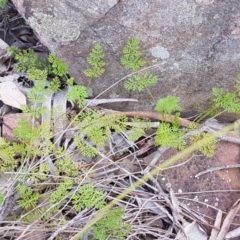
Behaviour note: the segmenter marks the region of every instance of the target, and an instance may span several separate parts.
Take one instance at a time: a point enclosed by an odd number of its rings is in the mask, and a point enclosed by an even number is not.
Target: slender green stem
[[[211,117],[212,118],[210,119],[215,118],[220,115],[224,113],[225,111],[226,113],[226,110],[222,110],[222,111]]]
[[[153,95],[148,87],[146,87],[146,89],[149,95],[152,99],[154,103],[155,105],[156,103],[156,101]]]
[[[90,87],[92,80],[92,78],[90,78],[88,83],[87,88]]]
[[[218,108],[216,107],[212,106],[214,107],[209,108],[211,109],[206,110],[206,112],[202,114],[202,116],[194,120],[194,122],[200,123],[198,122],[200,122],[205,118],[208,116],[212,115],[210,114],[212,113]]]

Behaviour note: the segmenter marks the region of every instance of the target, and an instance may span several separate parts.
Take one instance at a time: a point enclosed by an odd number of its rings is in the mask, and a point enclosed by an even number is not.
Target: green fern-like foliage
[[[67,63],[66,63],[60,58],[56,56],[52,53],[50,55],[49,53],[48,60],[51,64],[52,68],[51,72],[56,75],[61,77],[66,75],[68,72],[68,67]]]
[[[22,221],[25,222],[31,223],[35,221],[37,220],[35,219],[46,221],[46,222],[50,219],[53,214],[54,211],[51,211],[47,212],[50,208],[49,204],[48,206],[41,207],[37,206],[32,210],[28,212],[26,211],[25,211],[23,216],[22,217]],[[56,207],[55,210],[57,210]]]
[[[33,89],[28,93],[28,97],[29,101],[36,103],[42,103],[44,102],[46,98],[45,97],[44,91],[45,85],[47,83],[43,82],[36,82],[36,83]]]
[[[103,147],[106,143],[107,140],[110,136],[112,131],[117,133],[121,133],[126,132],[127,128],[129,128],[129,121],[131,126],[128,132],[128,136],[130,141],[135,141],[143,134],[145,130],[149,128],[149,125],[146,120],[141,120],[137,118],[132,118],[134,119],[128,120],[127,116],[116,114],[112,114],[102,115],[101,111],[88,110],[83,113],[79,115],[77,119],[74,120],[74,125],[79,128],[80,134],[74,136],[74,140],[75,146],[80,150],[83,155],[88,156],[95,156],[99,153],[97,149]]]
[[[104,52],[102,47],[100,44],[96,44],[91,51],[88,57],[87,56],[87,61],[91,66],[92,67],[85,70],[84,71],[84,75],[91,78],[96,77],[98,77],[105,73],[105,66],[106,64],[104,60]]]
[[[81,134],[74,137],[74,142],[84,156],[95,156],[98,152],[96,148],[86,141],[85,136],[97,147],[103,147],[112,130],[121,131],[127,128],[121,122],[124,118],[123,116],[111,115],[111,114],[103,116],[100,112],[96,111],[89,110],[82,114],[76,119],[74,124],[78,127]]]
[[[123,55],[121,59],[121,62],[123,66],[127,69],[134,70],[138,70],[143,67],[146,63],[146,61],[145,60],[141,58],[140,43],[139,39],[133,38],[128,41],[124,47],[123,51]],[[146,73],[144,74],[136,74],[132,77],[127,79],[124,83],[124,88],[128,90],[138,91],[140,92],[146,90],[151,98],[155,103],[155,99],[151,92],[149,88],[157,83],[158,79],[159,78],[155,75]]]
[[[28,100],[33,103],[33,104],[29,106],[27,105],[22,105],[21,108],[23,112],[34,118],[38,118],[47,111],[47,108],[43,106],[39,105],[40,104],[45,102],[46,98],[54,92],[52,89],[48,88],[46,90],[47,82],[48,81],[36,81],[34,86],[28,94]]]
[[[52,204],[60,202],[65,198],[68,196],[69,196],[70,190],[72,189],[73,185],[73,181],[70,179],[68,178],[63,181],[65,182],[60,183],[56,190],[52,193],[50,197],[50,201]]]
[[[47,108],[43,106],[39,107],[33,106],[32,106],[25,105],[21,106],[21,111],[22,109],[23,113],[27,113],[28,115],[33,117],[34,118],[38,118],[42,115],[47,111]]]
[[[34,85],[37,91],[42,97],[44,100],[44,95],[55,92],[60,89],[61,83],[66,83],[70,86],[74,85],[73,84],[73,78],[68,78],[67,73],[68,75],[68,65],[60,58],[51,53],[49,55],[47,60],[43,58],[39,58],[35,52],[31,49],[25,50],[20,50],[15,47],[8,47],[8,51],[12,58],[13,58],[18,62],[14,66],[14,70],[20,72],[27,72],[29,80],[34,81]],[[50,84],[46,82],[49,80],[49,75],[51,80]],[[29,96],[30,100],[35,100],[30,96]],[[37,81],[42,81],[42,83],[38,83]],[[40,101],[36,99],[35,102]]]
[[[94,147],[88,143],[84,139],[83,137],[79,136],[74,136],[74,143],[75,145],[79,150],[82,154],[83,155],[89,157],[93,157],[98,155],[98,150]]]
[[[89,208],[93,207],[97,209],[101,209],[105,206],[105,202],[104,199],[105,199],[103,191],[100,189],[95,189],[93,185],[91,184],[87,184],[80,187],[77,192],[72,198],[72,202],[76,211],[80,211],[85,208]]]
[[[48,81],[36,81],[34,86],[28,94],[28,100],[35,104],[29,105],[31,106],[26,105],[22,105],[21,108],[24,113],[26,113],[34,118],[38,118],[47,111],[47,108],[43,106],[39,106],[39,104],[44,103],[47,97],[53,93],[54,92],[52,89],[48,88],[46,90],[47,82]]]
[[[216,149],[216,144],[217,142],[215,137],[209,133],[198,133],[190,138],[190,142],[193,144],[196,144],[198,141],[203,140],[204,140],[204,145],[203,143],[200,147],[199,145],[199,151],[203,153],[206,157],[211,157],[213,156]]]
[[[136,38],[132,38],[130,39],[129,39],[123,49],[123,54],[121,58],[121,62],[122,64],[126,69],[135,70],[135,71],[141,69],[144,65],[145,67],[146,62],[145,60],[141,58],[140,43],[140,41]]]
[[[37,127],[33,127],[28,121],[24,119],[20,119],[18,123],[18,125],[14,131],[14,134],[20,142],[24,144],[25,146],[26,151],[31,155],[38,155],[40,156],[52,152],[54,147],[53,143],[49,140],[53,137],[53,133],[52,133],[50,124],[47,122],[42,123],[41,125]]]
[[[25,156],[27,152],[23,143],[20,143],[14,142],[10,144],[13,146],[13,147],[16,154],[21,156]]]
[[[27,50],[25,50],[21,51],[15,55],[14,59],[15,58],[18,62],[14,67],[14,71],[15,70],[18,72],[27,72],[29,69],[34,68],[36,69],[37,67],[37,62],[38,58],[35,52],[31,49]]]
[[[182,109],[179,105],[179,98],[170,95],[165,98],[159,99],[156,105],[155,110],[161,113],[166,114],[171,114],[173,112],[177,111],[181,111]]]
[[[41,180],[47,180],[47,176],[49,172],[50,174],[50,168],[49,164],[45,163],[41,163],[43,164],[40,164],[38,172],[39,174],[38,178]]]
[[[140,75],[141,74],[136,74],[132,77],[128,79],[124,82],[124,87],[128,90],[138,91],[140,92],[145,90],[151,86],[155,85],[157,83],[158,79],[158,77],[157,76],[152,74],[146,74],[148,73]]]
[[[183,137],[185,133],[186,135],[186,131],[180,131],[179,128],[179,123],[178,118],[180,114],[181,113],[177,112],[173,117],[172,121],[172,125],[168,123],[164,122],[161,123],[158,128],[156,132],[155,144],[158,146],[166,147],[168,146],[181,150],[185,148],[186,143]],[[170,95],[165,98],[158,100],[157,104],[156,105],[155,110],[159,112],[163,115],[163,121],[164,119],[164,114],[172,114],[172,112],[179,111],[183,110],[182,109],[179,105],[179,99],[176,97]]]
[[[48,121],[44,122],[40,125],[34,128],[34,131],[35,129],[37,135],[38,141],[35,141],[33,145],[33,148],[38,149],[34,152],[40,155],[45,154],[50,154],[53,152],[54,146],[54,145],[51,140],[53,137],[53,133],[51,129],[51,125]]]
[[[126,129],[126,124],[123,123],[127,122],[127,118],[123,115],[117,115],[113,113],[113,114],[102,115],[101,112],[94,111],[93,117],[95,114],[97,118],[94,117],[92,120],[93,125],[96,130],[102,128],[106,128],[105,134],[106,132],[107,136],[109,132],[110,134],[110,130],[114,130],[115,132],[119,133]],[[90,128],[89,129],[89,125],[85,127],[82,128],[84,129],[84,133],[88,134],[89,131],[92,131],[90,126]],[[91,139],[96,143],[98,142],[98,139],[94,140],[95,139]],[[87,123],[85,120],[83,124],[85,124]],[[100,116],[100,118],[97,117]]]
[[[72,101],[76,103],[80,109],[81,108],[84,106],[84,101],[88,96],[87,88],[84,86],[79,85],[75,85],[75,86],[70,87],[70,89],[67,94],[66,97],[68,101]]]
[[[27,96],[28,96],[29,101],[33,102],[34,103],[42,103],[46,100],[46,96],[48,96],[52,94],[54,92],[50,89],[46,89],[47,82],[45,81],[36,81],[34,86],[28,94]]]
[[[63,147],[54,145],[53,140],[52,123],[44,122],[35,127],[34,120],[46,112],[46,108],[40,106],[49,95],[57,91],[64,85],[62,81],[68,84],[69,90],[67,94],[67,99],[76,103],[80,109],[84,107],[84,99],[88,98],[86,86],[74,86],[74,79],[68,77],[68,65],[51,53],[47,62],[39,59],[32,50],[21,50],[11,47],[9,51],[14,59],[18,61],[14,70],[26,72],[35,85],[27,96],[32,105],[22,107],[23,112],[28,113],[31,118],[28,122],[25,118],[20,121],[14,132],[17,139],[17,143],[9,143],[0,137],[0,172],[17,170],[23,181],[31,179],[35,183],[31,188],[19,184],[16,189],[20,196],[18,203],[24,211],[21,217],[14,218],[19,221],[33,222],[37,220],[55,229],[55,226],[65,225],[68,218],[74,211],[69,212],[69,208],[73,207],[76,212],[89,208],[102,209],[105,205],[104,191],[96,188],[90,183],[76,188],[76,184],[79,179],[79,168],[70,155]],[[141,137],[150,126],[147,121],[135,117],[131,119],[119,114],[104,114],[98,110],[83,109],[73,120],[75,134],[73,138],[74,144],[84,156],[92,157],[98,155],[103,148],[113,132],[124,134],[129,141],[134,142]],[[177,112],[173,117],[171,124],[164,122],[164,117],[156,132],[155,145],[165,147],[169,146],[180,150],[184,149],[186,144],[184,137],[187,130],[180,128],[178,119],[181,109],[179,105],[179,99],[173,96],[169,96],[158,101],[156,105],[155,110],[163,114],[170,114]],[[110,211],[88,231],[93,231],[94,239],[104,240],[109,239],[126,239],[131,230],[131,225],[123,222],[124,208],[117,208]],[[213,96],[212,102],[215,108],[232,112],[239,112],[240,82],[240,75],[238,76],[235,93],[226,93],[220,89],[213,89]],[[124,48],[121,63],[127,69],[137,71],[147,63],[141,56],[139,39],[134,38],[129,40]],[[105,71],[104,53],[102,48],[98,43],[93,48],[86,61],[92,66],[83,73],[90,78],[101,76]],[[139,91],[145,90],[157,83],[158,77],[152,74],[136,74],[131,78],[127,79],[123,86],[128,90]],[[209,134],[203,133],[190,138],[193,144],[203,139],[207,142],[204,146],[199,146],[199,150],[207,156],[212,156],[216,146],[216,139]],[[0,205],[4,197],[0,192]],[[63,214],[66,210],[70,214]],[[196,128],[192,125],[191,129]]]
[[[22,142],[26,142],[35,141],[40,138],[41,139],[46,139],[48,140],[52,138],[53,137],[53,133],[52,133],[50,124],[46,122],[42,123],[41,125],[37,127],[33,127],[28,121],[22,118],[19,122],[17,127],[14,131],[15,136]]]
[[[224,109],[226,111],[232,113],[240,113],[240,100],[238,95],[234,92],[224,93],[223,89],[217,88],[213,88],[212,92],[213,96],[213,97],[211,100],[214,105],[218,108]],[[238,83],[237,86],[238,88]]]
[[[131,231],[131,225],[128,223],[123,223],[124,208],[117,208],[109,211],[105,217],[97,222],[93,227],[94,234],[94,238],[99,240],[112,239],[122,240],[126,239],[126,237]]]
[[[5,172],[3,171],[8,171],[13,170],[16,166],[17,168],[18,163],[15,158],[16,154],[15,155],[14,147],[8,142],[3,138],[1,136],[0,141],[0,173]]]
[[[16,57],[14,56],[19,53],[20,51],[21,53],[21,49],[15,46],[12,46],[7,48],[7,52],[12,58]]]
[[[40,221],[41,219],[41,221],[49,224],[49,223],[52,219],[52,218],[57,211],[59,207],[60,206],[55,206],[48,204],[43,204],[45,205],[39,204],[33,209],[30,210],[32,211],[25,211],[23,217],[22,215],[22,220],[23,222],[27,222],[31,223],[37,220]],[[59,218],[59,224],[61,224],[61,220]]]
[[[87,90],[85,86],[80,86],[76,85],[78,86],[72,86],[68,92],[66,96],[68,101],[75,101],[79,98],[83,99],[87,98],[88,94],[87,96]]]
[[[63,147],[59,146],[60,147],[55,148],[54,155],[56,160],[55,164],[57,168],[56,171],[57,174],[61,175],[65,175],[70,177],[74,177],[78,176],[78,171],[77,167],[71,158],[71,155],[67,153],[65,149]]]
[[[16,129],[14,130],[14,134],[20,141],[25,143],[26,142],[34,141],[38,138],[37,134],[35,130],[30,123],[26,120],[22,118],[21,118]]]
[[[226,92],[222,89],[216,87],[212,89],[212,93],[213,97],[210,100],[210,107],[206,108],[207,107],[200,105],[202,104],[197,104],[197,110],[201,113],[200,117],[198,117],[197,121],[199,122],[204,119],[208,117],[215,117],[219,115],[224,112],[234,113],[239,114],[240,112],[240,73],[237,77],[235,86],[235,90],[231,92]]]
[[[74,85],[74,79],[75,78],[71,77],[67,79],[67,85],[71,87]]]
[[[40,195],[38,192],[34,192],[30,187],[23,186],[25,185],[18,184],[16,188],[16,189],[20,196],[20,199],[18,201],[19,205],[24,209],[26,210],[31,207],[35,207],[39,199]]]
[[[48,73],[46,69],[42,70],[40,69],[30,68],[27,72],[29,80],[36,80],[43,81],[47,81]]]
[[[76,177],[78,175],[78,171],[77,167],[73,162],[69,154],[66,154],[65,156],[59,159],[55,162],[55,164],[57,168],[56,172],[62,175],[65,175],[73,177]]]
[[[0,8],[2,8],[3,9],[6,5],[7,4],[7,0],[0,0]]]
[[[61,82],[58,76],[55,76],[50,83],[49,88],[51,90],[54,92],[56,92],[60,89],[61,85]]]
[[[149,119],[141,119],[137,117],[134,117],[129,120],[131,122],[126,123],[129,127],[129,128],[126,133],[126,135],[129,141],[133,143],[139,139],[139,138],[145,134],[145,131],[151,128],[151,121],[150,123]]]
[[[172,126],[168,123],[162,122],[164,123],[161,123],[156,132],[155,143],[158,146],[167,147],[169,146],[177,149],[182,150],[185,148],[186,143],[183,137],[185,133],[186,132],[180,132],[178,127],[174,126]]]
[[[14,70],[18,72],[23,72],[27,73],[31,69],[37,70],[35,69],[43,70],[47,70],[48,72],[49,67],[49,63],[43,58],[39,58],[35,52],[34,53],[33,49],[21,50],[19,48],[15,47],[9,47],[7,50],[8,52],[14,60],[18,61],[17,62],[14,66]],[[34,75],[37,76],[37,74]]]

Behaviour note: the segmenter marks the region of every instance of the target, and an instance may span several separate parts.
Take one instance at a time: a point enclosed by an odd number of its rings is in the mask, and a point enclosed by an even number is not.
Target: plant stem
[[[92,80],[92,78],[90,78],[88,83],[87,88],[90,87]]]
[[[210,113],[212,113],[218,108],[213,106],[209,109],[205,111],[207,112],[203,113],[203,115],[202,116],[194,120],[195,123],[195,120],[198,124],[200,122],[205,118],[210,115],[212,114]],[[218,115],[217,113],[216,117]]]
[[[148,87],[146,87],[146,89],[149,95],[152,99],[154,103],[155,105],[156,103],[156,101],[153,95]]]
[[[121,112],[109,111],[109,113],[115,112],[113,113],[125,115],[129,117],[134,116],[146,118],[150,118],[159,120],[171,123],[173,123],[174,119],[174,115],[166,114],[163,115],[163,114],[155,112],[141,111],[137,111]],[[189,126],[189,124],[193,123],[193,122],[183,118],[178,117],[179,121],[179,125],[181,126],[185,126],[185,127]],[[199,125],[197,124],[196,124],[197,126]]]

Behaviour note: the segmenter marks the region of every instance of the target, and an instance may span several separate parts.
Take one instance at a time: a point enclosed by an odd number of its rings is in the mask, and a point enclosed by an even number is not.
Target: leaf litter
[[[209,223],[197,213],[193,215],[190,209],[180,204],[174,194],[175,189],[169,188],[159,190],[159,185],[157,177],[151,183],[146,183],[140,188],[134,191],[122,201],[118,204],[125,207],[126,214],[125,219],[131,222],[133,228],[133,232],[127,239],[137,239],[137,235],[146,236],[146,240],[150,236],[157,238],[186,239],[208,239],[209,227],[212,229],[212,235],[216,236],[213,230],[226,228],[225,225],[219,227],[215,227]],[[109,143],[99,155],[98,159],[87,159],[83,156],[79,156],[75,159],[84,169],[84,164],[79,162],[83,162],[92,165],[92,172],[85,173],[92,177],[92,182],[96,181],[101,188],[105,190],[107,198],[113,200],[115,195],[119,194],[128,187],[141,176],[148,173],[159,161],[166,152],[170,150],[169,148],[158,148],[152,153],[143,158],[139,158],[138,151],[142,150],[140,145],[134,144],[126,138],[127,134],[121,135],[116,135],[116,133],[112,133]],[[48,106],[49,109],[59,106],[62,111],[56,115],[56,123],[60,115],[67,111],[65,95],[61,93],[61,95],[57,94],[49,97]],[[64,135],[66,127],[66,119],[56,126],[54,132],[58,134],[55,141],[60,140]],[[11,106],[17,108],[26,101],[26,97],[21,93],[24,97],[18,97],[18,105],[14,102],[8,101],[3,96],[3,100]],[[12,125],[11,114],[4,116],[4,123],[10,124],[10,132],[15,128],[16,124]],[[16,90],[20,92],[16,84],[10,81],[0,83],[4,86],[12,86],[14,95]],[[222,235],[232,236],[231,234],[237,235],[231,232],[227,235],[227,231],[220,231],[217,238],[221,239]],[[95,100],[93,105],[90,100],[85,104],[91,107],[98,107],[98,101]],[[70,142],[73,135],[69,134],[63,141]],[[2,135],[9,138],[5,127]],[[12,113],[14,121],[17,119],[17,115]],[[46,121],[49,117],[45,116],[41,121]],[[152,139],[151,134],[150,137],[146,136],[142,139]],[[122,99],[125,101],[135,101],[132,99]],[[228,224],[232,224],[232,218],[229,219]],[[238,136],[231,140],[238,141]],[[105,101],[100,99],[100,105]],[[121,99],[116,100],[114,99],[110,101],[121,101]],[[71,147],[67,142],[65,146]],[[103,113],[109,110],[103,109]],[[118,155],[117,160],[113,157]],[[203,131],[207,129],[205,125]],[[71,151],[75,149],[73,145]],[[151,143],[148,147],[150,149]]]
[[[138,188],[121,200],[117,205],[125,207],[124,220],[131,223],[133,229],[127,239],[171,239],[188,240],[203,239],[218,240],[234,238],[240,235],[238,229],[228,232],[239,210],[239,199],[231,206],[232,198],[222,212],[219,205],[211,206],[214,202],[204,203],[206,199],[201,198],[201,189],[192,180],[195,173],[208,166],[202,156],[191,156],[198,158],[206,164],[199,163],[202,168],[196,169],[197,163],[192,164],[193,160],[183,163],[184,169],[178,167],[173,170],[167,169]],[[106,198],[110,201],[144,175],[149,173],[151,169],[174,154],[175,150],[168,148],[157,148],[149,152],[153,144],[152,133],[143,137],[143,144],[133,143],[127,138],[127,134],[117,134],[113,132],[108,140],[108,144],[101,150],[96,158],[88,158],[77,153],[74,158],[84,178],[91,177],[92,183],[105,191]],[[68,110],[65,92],[49,96],[45,104],[48,109],[59,108],[60,112],[56,113],[54,123],[54,142],[62,143],[69,152],[74,152],[75,147],[71,142],[74,135],[74,130],[68,134],[66,133],[67,119],[63,117]],[[10,106],[19,109],[22,104],[26,104],[26,94],[28,90],[16,82],[16,74],[3,77],[0,84],[1,101]],[[39,223],[34,223],[28,226],[16,225],[15,237],[27,239],[46,239]],[[3,115],[3,137],[14,140],[12,132],[16,127],[18,120],[23,116],[20,112]],[[61,228],[56,227],[56,231],[49,239],[54,239],[55,233],[63,233],[66,239],[70,236],[68,232],[75,231],[75,226],[80,227],[86,223],[95,212],[89,211],[80,213],[79,218],[84,216],[84,220],[80,224],[75,221],[70,221]],[[7,194],[7,200],[0,208],[0,220],[3,221],[15,205],[18,196]],[[85,106],[91,108],[99,108],[100,104],[111,102],[136,101],[135,99],[95,99],[86,101]],[[180,185],[193,185],[198,192],[192,195],[199,196],[195,206],[188,204],[191,199],[190,193],[194,190]],[[157,119],[156,113],[134,112],[127,112],[129,116],[137,115]],[[225,136],[224,141],[239,143],[239,136]],[[213,185],[211,192],[215,198],[218,190],[219,182]],[[208,125],[208,130],[205,125],[200,131],[216,131],[216,126]],[[5,180],[13,179],[14,173],[4,173]],[[201,211],[197,211],[202,205],[215,211],[207,212],[201,207]],[[50,115],[44,115],[41,121],[49,121]],[[111,112],[111,109],[104,109],[100,107],[102,113]],[[5,229],[0,229],[0,235],[5,236],[2,230],[7,230],[7,225]],[[188,120],[182,119],[182,124],[189,124]],[[176,171],[184,174],[176,178]],[[189,192],[189,198],[180,198]],[[226,215],[225,220],[221,221],[223,213]],[[211,171],[211,176],[207,177],[207,181],[214,176]],[[231,192],[231,185],[225,185]],[[4,179],[1,175],[0,180],[2,185]],[[147,153],[145,157],[141,157],[142,153]],[[13,183],[5,185],[6,189]],[[213,158],[218,158],[217,152]],[[236,193],[235,198],[240,196]],[[187,176],[190,181],[185,180]],[[6,71],[6,67],[1,71]],[[233,143],[234,146],[240,147]]]

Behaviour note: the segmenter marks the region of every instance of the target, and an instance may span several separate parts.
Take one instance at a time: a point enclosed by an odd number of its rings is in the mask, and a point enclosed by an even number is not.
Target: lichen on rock
[[[153,57],[163,59],[161,60],[167,59],[171,56],[170,55],[169,51],[165,48],[161,46],[156,46],[151,49],[151,53]]]
[[[80,26],[76,23],[72,21],[65,19],[59,19],[50,15],[43,13],[39,11],[34,11],[33,16],[28,19],[28,20],[33,28],[40,34],[45,36],[49,38],[53,38],[56,42],[63,44],[67,44],[72,41],[76,40],[79,37],[80,33]]]

